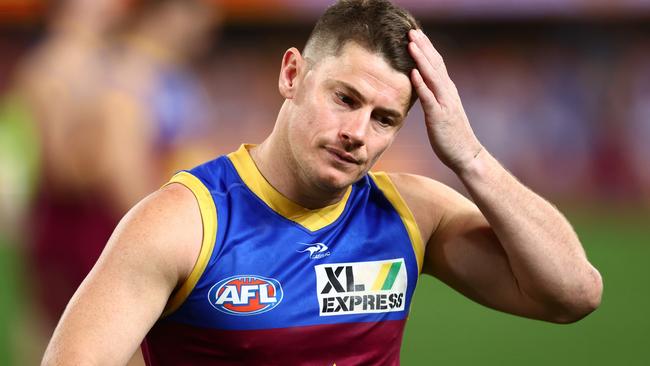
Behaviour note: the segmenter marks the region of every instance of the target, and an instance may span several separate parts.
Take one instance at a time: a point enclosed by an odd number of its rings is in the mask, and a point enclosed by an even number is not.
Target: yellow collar
[[[349,187],[344,196],[339,202],[319,209],[307,209],[295,203],[284,196],[273,187],[264,177],[260,172],[251,157],[248,150],[255,145],[242,144],[237,151],[228,154],[228,158],[230,159],[241,178],[251,191],[267,204],[273,210],[284,217],[302,226],[311,231],[316,231],[332,223],[339,218],[345,207],[351,192],[351,187]]]

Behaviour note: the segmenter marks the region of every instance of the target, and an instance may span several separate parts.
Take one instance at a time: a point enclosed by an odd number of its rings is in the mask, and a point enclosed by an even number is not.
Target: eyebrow
[[[336,83],[341,85],[351,94],[360,101],[365,104],[367,100],[355,87],[348,83],[344,81],[340,80],[332,80]],[[403,119],[404,117],[400,112],[390,108],[378,107],[375,109],[380,113],[387,116],[398,119]]]

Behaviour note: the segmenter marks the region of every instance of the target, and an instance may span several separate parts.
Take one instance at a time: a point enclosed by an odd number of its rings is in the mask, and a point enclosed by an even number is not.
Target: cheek
[[[311,142],[322,142],[322,140],[330,140],[331,135],[336,134],[335,121],[335,116],[324,108],[317,108],[312,109],[303,115],[303,119],[302,128],[301,126],[303,136]]]
[[[378,136],[374,139],[372,143],[367,144],[368,152],[371,156],[369,156],[373,164],[391,145],[394,140],[395,135],[393,134],[389,136]]]
[[[291,127],[288,132],[290,142],[296,158],[306,159],[310,156],[314,146],[318,146],[320,140],[319,138],[320,134],[318,130],[319,126],[318,120],[318,116],[312,114],[307,111],[302,112]]]

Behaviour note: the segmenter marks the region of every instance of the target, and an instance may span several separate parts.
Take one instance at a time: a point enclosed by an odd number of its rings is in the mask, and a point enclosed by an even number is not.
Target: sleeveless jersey
[[[413,216],[386,174],[370,173],[351,186],[339,203],[321,209],[307,210],[284,197],[263,178],[244,145],[237,151],[174,176],[170,182],[183,184],[193,192],[199,204],[203,225],[203,241],[198,260],[188,279],[170,299],[165,312],[146,337],[143,347],[146,364],[242,365],[398,365],[402,334],[421,266],[423,254],[422,240]]]

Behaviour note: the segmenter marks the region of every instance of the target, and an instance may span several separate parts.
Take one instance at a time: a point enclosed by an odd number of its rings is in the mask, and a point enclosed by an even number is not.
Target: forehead
[[[339,54],[326,57],[320,61],[316,67],[317,71],[324,80],[335,83],[342,82],[352,86],[368,100],[380,105],[401,111],[405,111],[408,107],[411,94],[411,84],[408,76],[394,69],[380,54],[371,52],[353,42],[348,42],[341,49]]]

